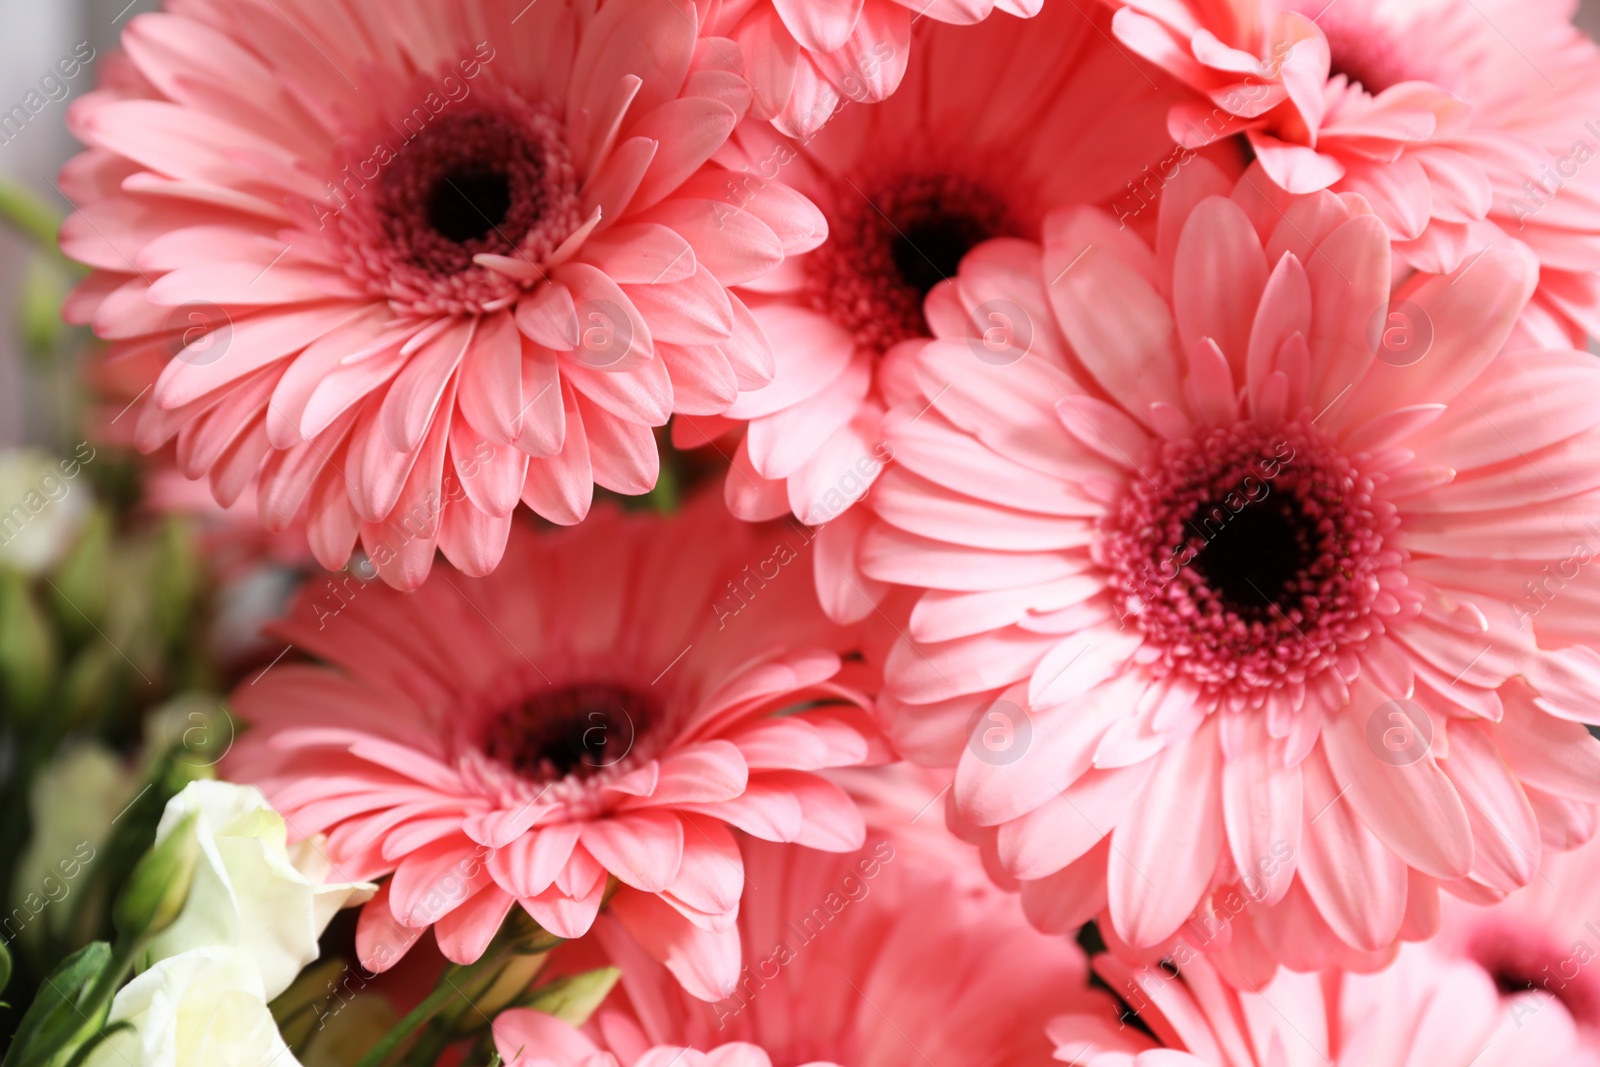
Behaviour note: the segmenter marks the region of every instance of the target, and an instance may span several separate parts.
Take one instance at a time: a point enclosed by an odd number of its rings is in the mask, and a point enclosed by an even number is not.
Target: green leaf
[[[85,1021],[79,1009],[79,1001],[84,992],[97,981],[114,960],[110,944],[96,941],[71,954],[45,979],[33,1003],[24,1015],[2,1067],[34,1067],[45,1062],[59,1051],[59,1046],[73,1038]]]
[[[0,942],[0,993],[3,993],[12,972],[12,963],[10,955],[4,944]]]
[[[677,511],[680,503],[680,493],[677,473],[672,463],[662,463],[659,469],[657,483],[647,495],[646,499],[653,508],[665,514],[671,514]]]

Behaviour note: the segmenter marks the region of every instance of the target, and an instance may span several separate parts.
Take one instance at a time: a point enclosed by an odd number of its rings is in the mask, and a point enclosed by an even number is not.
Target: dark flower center
[[[1192,564],[1206,585],[1215,592],[1226,610],[1248,618],[1267,616],[1281,604],[1292,601],[1291,595],[1311,572],[1322,538],[1297,496],[1282,494],[1251,499],[1262,490],[1253,488],[1234,497],[1209,501],[1194,512],[1187,524],[1197,535],[1190,538],[1190,545],[1197,550]]]
[[[482,741],[484,753],[529,780],[548,781],[571,777],[584,778],[619,763],[630,753],[636,740],[659,714],[655,700],[632,689],[605,683],[587,683],[540,691],[492,718]]]
[[[450,174],[441,175],[430,194],[427,207],[428,224],[449,242],[461,243],[475,241],[501,226],[510,210],[512,203],[512,188],[508,177],[503,171],[462,169]]]
[[[1504,996],[1508,996],[1538,988],[1538,983],[1533,977],[1519,971],[1512,971],[1504,969],[1499,969],[1492,973],[1491,977],[1499,993]]]
[[[552,178],[558,179],[566,150],[521,117],[493,111],[442,115],[400,148],[398,156],[385,172],[386,228],[397,249],[411,264],[436,275],[449,275],[470,269],[476,254],[516,255],[526,236],[540,228],[551,208],[563,199],[561,189],[552,187]]]
[[[975,246],[991,236],[983,221],[968,215],[946,211],[911,223],[891,242],[891,253],[902,281],[922,298],[940,281],[955,276],[963,257]]]
[[[1247,423],[1214,429],[1193,440],[1167,442],[1146,464],[1108,520],[1097,552],[1108,569],[1122,619],[1141,628],[1159,673],[1178,672],[1213,691],[1243,692],[1299,682],[1336,662],[1338,652],[1366,640],[1373,628],[1372,607],[1380,593],[1384,530],[1392,523],[1392,508],[1374,500],[1372,483],[1309,428],[1294,424],[1272,430]]]
[[[830,219],[830,241],[807,259],[809,304],[852,333],[862,345],[880,353],[902,340],[929,335],[922,308],[924,298],[940,281],[955,276],[962,258],[982,241],[1018,232],[1005,203],[984,187],[966,179],[943,174],[899,173],[864,187],[844,186],[838,217]]]
[[[1600,1026],[1600,978],[1592,973],[1596,959],[1594,948],[1583,940],[1566,947],[1540,930],[1516,926],[1496,926],[1475,935],[1467,953],[1489,974],[1501,996],[1509,997],[1535,991],[1554,997],[1581,1027]]]
[[[528,281],[476,262],[478,255],[494,255],[538,267],[582,224],[578,174],[568,147],[565,126],[551,106],[527,103],[511,92],[484,84],[467,100],[447,103],[441,112],[419,107],[341,145],[338,174],[328,183],[326,200],[313,208],[317,230],[332,229],[344,251],[347,270],[374,294],[418,315],[477,314],[509,304]]]
[[[1330,64],[1330,77],[1343,75],[1350,83],[1359,85],[1371,94],[1377,95],[1398,82],[1402,78],[1383,57],[1368,56],[1357,50],[1351,49],[1332,54]]]

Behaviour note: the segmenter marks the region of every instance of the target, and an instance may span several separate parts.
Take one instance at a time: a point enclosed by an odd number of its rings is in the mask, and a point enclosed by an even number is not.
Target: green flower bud
[[[76,544],[52,577],[51,597],[61,629],[74,643],[83,643],[95,636],[95,627],[105,625],[112,585],[110,560],[112,517],[105,508],[97,508],[86,523]]]
[[[97,641],[86,646],[68,662],[62,681],[59,705],[66,721],[78,728],[97,724],[117,706],[127,689],[126,675],[131,673],[121,654],[106,641]]]
[[[520,1004],[527,995],[529,987],[548,960],[548,952],[532,955],[513,954],[482,994],[474,1000],[480,1005],[485,1015],[491,1018],[507,1008]]]
[[[582,1027],[604,1001],[621,976],[621,969],[614,967],[606,967],[559,979],[533,991],[522,1005],[552,1015],[576,1027]]]
[[[195,827],[198,814],[191,814],[165,838],[151,848],[136,865],[126,886],[114,905],[113,917],[118,933],[125,937],[149,938],[169,927],[182,912],[189,893],[199,854],[199,845]]]
[[[37,605],[25,579],[14,571],[0,571],[0,692],[4,695],[5,705],[17,717],[30,716],[42,707],[50,694],[57,675],[57,640],[47,618]]]
[[[203,576],[191,531],[185,524],[175,520],[167,523],[161,530],[157,544],[157,552],[151,575],[151,608],[155,630],[168,646],[178,643],[187,634],[203,580]]]

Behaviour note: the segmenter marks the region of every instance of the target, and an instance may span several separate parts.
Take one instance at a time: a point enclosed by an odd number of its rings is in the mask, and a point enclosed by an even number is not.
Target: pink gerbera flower
[[[461,4],[175,0],[170,12],[136,17],[124,37],[126,56],[103,87],[74,106],[72,128],[91,148],[65,169],[62,186],[80,206],[63,230],[63,249],[97,269],[67,308],[114,344],[111,357],[147,368],[136,441],[147,452],[176,437],[179,467],[229,505],[256,481],[262,521],[277,530],[304,508],[312,550],[328,568],[344,566],[359,536],[387,582],[410,589],[424,580],[438,546],[465,573],[485,574],[499,561],[519,499],[548,520],[571,525],[587,514],[594,484],[632,495],[650,490],[658,474],[654,430],[675,412],[714,413],[771,377],[771,351],[742,303],[725,286],[750,281],[823,238],[822,221],[804,200],[775,182],[732,239],[716,222],[725,182],[708,162],[748,108],[750,96],[732,41],[699,38],[696,13],[666,0],[549,1],[469,0]],[[380,541],[397,547],[392,559],[371,550]]]
[[[996,11],[1027,18],[1039,12],[1044,0],[721,0],[720,11],[708,0],[697,0],[702,10],[712,9],[712,29],[739,42],[744,47],[748,75],[755,93],[752,114],[769,119],[785,135],[807,140],[849,104],[881,102],[897,90],[905,73],[913,43],[913,27],[923,17],[946,24],[966,25],[980,22]]]
[[[759,521],[791,512],[823,532],[822,598],[836,618],[859,616],[871,608],[870,586],[854,569],[850,545],[860,518],[845,514],[891,458],[881,439],[882,392],[876,377],[884,353],[901,341],[929,336],[923,301],[978,242],[998,236],[1036,236],[1043,213],[1053,206],[1107,201],[1139,170],[1172,149],[1162,120],[1171,98],[1111,43],[1105,15],[1091,8],[1101,25],[1063,2],[1030,21],[999,15],[972,29],[923,23],[905,89],[880,106],[847,109],[810,141],[799,145],[762,126],[745,126],[736,141],[747,190],[762,192],[765,180],[780,175],[822,207],[831,237],[824,246],[747,288],[751,308],[775,346],[778,373],[770,385],[744,394],[722,417],[678,419],[674,427],[676,443],[688,448],[746,422],[726,483],[730,507],[741,517]],[[975,339],[1009,328],[1006,307],[996,306],[972,328]],[[952,314],[951,303],[936,297],[929,315]],[[994,341],[995,358],[1005,358],[1006,343]]]
[[[1573,0],[1496,0],[1467,5],[1447,0],[1238,0],[1226,2],[1114,0],[1118,40],[1188,82],[1197,97],[1172,109],[1172,136],[1191,147],[1242,132],[1259,160],[1261,181],[1295,194],[1330,189],[1361,193],[1394,235],[1396,264],[1446,274],[1486,248],[1520,240],[1536,252],[1541,264],[1540,285],[1525,325],[1540,344],[1579,344],[1600,329],[1600,175],[1590,163],[1600,147],[1600,49],[1572,25]]]
[[[982,1064],[992,1067],[1046,1067],[1052,1060],[1045,1026],[1054,1015],[1071,1010],[1114,1017],[1111,999],[1089,989],[1087,964],[1077,945],[1030,930],[1011,898],[989,886],[975,887],[944,866],[946,848],[925,851],[893,827],[871,827],[867,848],[846,857],[752,841],[745,848],[749,881],[739,923],[748,966],[734,995],[715,1005],[692,1000],[609,923],[596,928],[602,952],[585,956],[587,943],[564,947],[556,954],[556,967],[577,965],[561,958],[568,952],[590,965],[610,961],[623,969],[619,987],[582,1034],[534,1010],[505,1011],[494,1022],[495,1043],[507,1067],[529,1067],[547,1058],[566,1066],[605,1050],[625,1067],[665,1067],[672,1053],[689,1048],[685,1062],[784,1067],[831,1064],[846,1067],[915,1067]],[[550,1055],[553,1049],[580,1053],[574,1058]]]
[[[1377,973],[1282,974],[1261,988],[1231,990],[1205,959],[1136,970],[1108,955],[1095,958],[1095,971],[1123,998],[1125,1009],[1120,1017],[1080,1013],[1061,1016],[1049,1025],[1057,1060],[1086,1067],[1522,1067],[1590,1067],[1596,1062],[1579,1044],[1570,1021],[1552,1011],[1538,1018],[1525,1013],[1533,995],[1502,992],[1481,968],[1441,957],[1426,946],[1408,946],[1393,965]]]
[[[911,385],[885,423],[897,461],[873,489],[878,523],[860,549],[867,575],[925,589],[887,662],[883,706],[902,751],[921,762],[956,764],[955,813],[1044,928],[1068,931],[1108,907],[1107,940],[1158,954],[1176,935],[1231,955],[1232,974],[1263,982],[1280,960],[1298,969],[1382,961],[1397,940],[1426,937],[1437,924],[1438,890],[1494,898],[1530,881],[1546,848],[1567,847],[1591,833],[1600,789],[1600,746],[1579,723],[1600,719],[1600,654],[1594,650],[1595,573],[1580,566],[1600,486],[1600,366],[1588,354],[1547,349],[1498,355],[1532,287],[1533,269],[1520,255],[1492,250],[1451,276],[1430,277],[1390,302],[1388,234],[1360,199],[1324,192],[1300,199],[1285,214],[1197,159],[1165,191],[1154,248],[1090,208],[1047,219],[1045,245],[992,241],[965,259],[955,290],[966,309],[1005,291],[1031,322],[1032,349],[1006,367],[979,361],[960,334],[905,351],[890,380]],[[1385,348],[1385,322],[1400,311],[1414,322],[1411,347]]]
[[[328,854],[342,872],[389,878],[363,915],[357,950],[369,968],[386,969],[430,926],[445,957],[462,963],[479,957],[514,905],[561,938],[583,935],[612,889],[611,909],[697,996],[717,1000],[731,989],[740,967],[736,931],[743,867],[729,824],[764,838],[841,851],[861,847],[862,817],[844,791],[812,772],[867,761],[885,751],[871,724],[860,666],[841,663],[850,639],[821,616],[810,594],[809,551],[799,533],[738,524],[712,499],[671,520],[598,511],[576,532],[539,536],[516,528],[500,573],[483,581],[441,570],[412,595],[354,581],[311,586],[276,633],[331,666],[279,665],[237,691],[233,707],[254,727],[236,749],[232,775],[259,785],[300,836],[326,832]]]
[[[1600,1063],[1600,926],[1600,840],[1592,840],[1579,850],[1550,858],[1530,885],[1490,907],[1455,899],[1445,901],[1441,931],[1432,946],[1442,954],[1475,963],[1488,973],[1503,994],[1520,998],[1511,1010],[1519,1020],[1547,1011],[1571,1019],[1592,1061]]]

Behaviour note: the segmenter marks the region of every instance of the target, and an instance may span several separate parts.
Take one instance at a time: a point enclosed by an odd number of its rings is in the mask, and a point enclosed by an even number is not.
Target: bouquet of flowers
[[[70,216],[0,197],[66,295],[29,319],[45,362],[65,372],[72,439],[0,459],[0,843],[4,1067],[675,1067],[1043,1067],[1389,1067],[1600,1063],[1600,606],[1600,362],[1584,350],[1600,316],[1600,56],[1564,0],[175,0],[132,19],[67,118],[84,149],[59,176]]]

